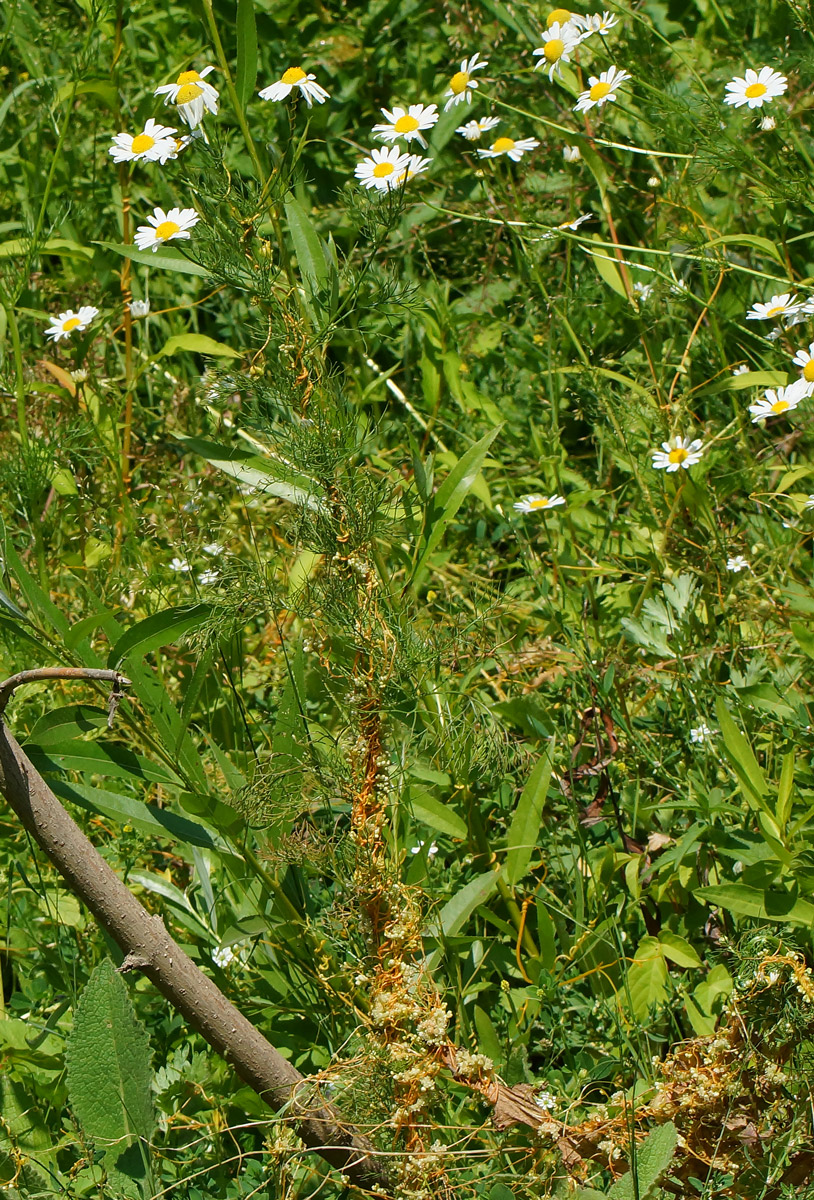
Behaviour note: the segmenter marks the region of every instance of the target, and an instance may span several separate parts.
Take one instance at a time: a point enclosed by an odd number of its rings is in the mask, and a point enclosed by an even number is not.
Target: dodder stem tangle
[[[304,1142],[361,1188],[385,1194],[391,1191],[386,1167],[375,1159],[372,1146],[350,1126],[343,1123],[338,1111],[314,1098],[303,1076],[287,1061],[199,969],[168,934],[160,917],[150,915],[120,880],[65,810],[26,756],[5,724],[0,720],[0,791],[23,824],[88,909],[125,954],[122,971],[141,970],[202,1036],[274,1110],[284,1110]]]

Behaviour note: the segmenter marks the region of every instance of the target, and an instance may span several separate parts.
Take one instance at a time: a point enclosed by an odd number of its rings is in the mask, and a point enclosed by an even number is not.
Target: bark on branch
[[[0,792],[71,888],[126,955],[121,970],[141,970],[197,1031],[275,1111],[284,1110],[304,1142],[361,1188],[387,1194],[392,1190],[386,1164],[376,1160],[372,1145],[352,1127],[343,1122],[337,1110],[314,1099],[303,1076],[265,1038],[173,941],[159,916],[151,916],[125,886],[78,827],[23,752],[5,724],[0,719]]]

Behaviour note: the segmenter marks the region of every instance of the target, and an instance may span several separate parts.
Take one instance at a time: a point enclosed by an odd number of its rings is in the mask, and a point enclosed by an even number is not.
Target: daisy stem
[[[15,377],[15,391],[17,424],[22,448],[27,450],[29,443],[26,415],[26,398],[23,368],[23,359],[19,331],[13,304],[9,300],[4,290],[0,292],[0,302],[6,314],[7,324],[11,337]]]
[[[132,296],[131,283],[131,260],[125,257],[120,276],[120,288],[122,297],[125,346],[125,378],[126,392],[121,454],[122,459],[121,472],[123,488],[128,488],[130,479],[130,457],[133,405],[132,318],[130,306]],[[127,166],[124,162],[120,167],[120,181],[122,197],[122,238],[125,245],[131,244],[130,172]]]
[[[677,515],[682,497],[685,482],[683,479],[676,492],[671,508],[664,526],[659,548],[656,552],[657,564],[650,569],[630,616],[629,620],[634,621],[638,619],[644,604],[649,595],[659,569],[658,565],[663,558],[667,548],[672,526]],[[617,645],[617,654],[621,651],[624,644],[625,638],[623,633]]]
[[[64,119],[58,135],[58,141],[51,162],[34,231],[31,240],[31,252],[35,254],[44,222],[49,198],[56,170],[71,118],[79,81],[75,78],[67,106]]]

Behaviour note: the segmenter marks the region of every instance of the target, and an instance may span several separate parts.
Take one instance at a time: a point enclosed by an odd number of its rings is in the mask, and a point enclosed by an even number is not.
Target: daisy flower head
[[[513,162],[518,162],[524,153],[530,152],[539,146],[539,141],[533,138],[527,138],[516,140],[503,136],[495,140],[489,149],[477,149],[477,154],[483,158],[497,158],[507,155]]]
[[[771,417],[781,415],[792,410],[798,406],[801,400],[807,398],[809,391],[809,386],[803,378],[788,386],[776,389],[767,389],[763,398],[749,406],[749,411],[752,415],[752,423],[756,423]]]
[[[546,19],[546,28],[551,29],[554,24],[558,24],[562,26],[578,22],[578,16],[569,10],[562,8],[554,8],[548,15]]]
[[[583,40],[595,33],[599,33],[603,37],[607,36],[610,31],[618,22],[618,17],[604,10],[603,13],[583,16],[573,16],[573,24],[582,34]]]
[[[368,157],[357,163],[353,174],[363,188],[372,188],[382,192],[388,192],[400,186],[405,180],[413,156],[402,152],[396,146],[382,149],[373,149]]]
[[[801,368],[801,378],[814,389],[814,343],[811,343],[807,349],[802,349],[798,350],[793,359],[793,363]]]
[[[774,295],[766,302],[757,302],[746,313],[746,320],[753,320],[774,319],[781,316],[793,315],[799,312],[802,306],[797,301],[796,296],[790,293]]]
[[[731,572],[737,574],[744,570],[749,569],[749,562],[742,554],[727,558],[726,569]]]
[[[388,122],[374,125],[372,131],[380,140],[391,144],[401,137],[408,143],[415,139],[422,147],[427,148],[427,143],[423,136],[423,131],[431,129],[440,118],[435,103],[428,106],[416,104],[407,108],[395,107],[392,111],[385,109],[381,110]]]
[[[469,141],[478,141],[483,133],[489,132],[500,124],[500,118],[496,117],[486,117],[478,120],[472,119],[464,125],[456,129],[457,133]]]
[[[431,159],[418,156],[413,154],[409,156],[409,161],[405,169],[397,177],[396,184],[399,186],[411,180],[417,176],[424,173],[432,162]]]
[[[470,103],[472,99],[472,91],[479,86],[478,80],[472,78],[473,72],[484,69],[488,65],[488,61],[479,61],[479,52],[469,58],[461,61],[460,70],[454,74],[450,80],[448,89],[444,94],[447,101],[444,107],[444,112],[460,103]]]
[[[555,72],[560,75],[562,63],[570,61],[570,56],[580,43],[580,36],[576,29],[573,25],[554,22],[543,35],[544,44],[540,47],[533,50],[533,55],[539,59],[534,69],[548,69],[549,80],[553,80]]]
[[[50,317],[50,324],[45,332],[47,337],[55,342],[68,338],[74,331],[83,332],[99,313],[98,307],[90,306],[82,306],[78,311],[68,310],[55,317]]]
[[[193,70],[180,73],[175,84],[163,85],[155,89],[154,95],[165,95],[165,104],[173,103],[177,105],[181,119],[192,129],[201,124],[205,111],[216,114],[218,110],[218,93],[214,86],[206,81],[205,77],[214,70],[214,66],[207,66],[200,73]]]
[[[115,135],[109,153],[115,162],[136,161],[157,161],[163,165],[168,159],[176,156],[176,129],[159,124],[151,117],[146,123],[141,133],[136,135],[122,133]]]
[[[662,442],[662,450],[652,452],[653,456],[652,464],[655,469],[664,470],[672,474],[682,468],[686,470],[700,461],[704,451],[702,439],[691,440],[677,435],[670,441]]]
[[[616,91],[622,84],[633,77],[627,72],[612,66],[597,76],[589,76],[589,88],[581,93],[573,111],[587,111],[596,106],[600,106],[616,100]]]
[[[148,218],[149,225],[139,226],[133,239],[140,250],[152,249],[154,253],[164,243],[174,239],[188,239],[192,236],[189,231],[198,223],[199,217],[194,209],[183,209],[175,207],[166,212],[160,208],[155,208],[153,215]]]
[[[727,84],[724,103],[738,108],[747,105],[751,109],[762,107],[765,103],[785,93],[787,89],[787,78],[766,65],[758,71],[747,69],[744,77],[736,77]]]
[[[280,79],[262,90],[258,93],[261,99],[277,102],[287,99],[296,87],[307,102],[308,108],[312,107],[314,101],[320,104],[324,103],[329,97],[329,93],[316,82],[316,76],[312,73],[307,73],[299,66],[287,68]]]
[[[549,497],[545,497],[539,494],[531,494],[524,497],[513,505],[515,511],[526,514],[545,510],[566,504],[565,498],[561,495],[555,494]]]

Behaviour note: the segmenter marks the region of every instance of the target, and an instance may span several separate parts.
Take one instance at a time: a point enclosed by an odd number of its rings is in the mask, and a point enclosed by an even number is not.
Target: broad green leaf
[[[584,248],[591,259],[601,279],[615,292],[627,300],[628,296],[626,287],[621,274],[618,262],[603,249],[592,251]],[[593,235],[594,240],[600,240],[598,235]]]
[[[488,1013],[483,1008],[476,1004],[473,1010],[474,1021],[478,1036],[479,1050],[491,1058],[494,1064],[499,1066],[504,1056],[504,1049],[501,1043],[494,1025]]]
[[[466,838],[468,834],[466,823],[450,806],[437,799],[425,789],[417,787],[409,787],[406,792],[406,799],[415,819],[421,821],[435,831],[462,840]]]
[[[497,888],[501,872],[490,870],[472,880],[457,892],[440,910],[439,919],[441,930],[447,936],[452,936],[460,931],[478,907],[486,901]]]
[[[195,605],[170,608],[144,619],[127,630],[113,646],[109,654],[107,663],[108,669],[115,669],[128,657],[136,655],[140,658],[163,646],[172,644],[188,632],[198,627],[208,619],[211,610],[209,605],[201,603]]]
[[[148,1172],[149,1141],[155,1126],[151,1086],[151,1054],[148,1034],[136,1017],[125,983],[107,958],[94,970],[77,1003],[73,1028],[68,1038],[66,1058],[69,1102],[86,1136],[95,1142],[97,1150],[105,1150],[105,1167],[111,1186],[134,1198],[140,1195],[139,1181],[144,1180]]]
[[[194,333],[187,333],[170,337],[162,348],[156,355],[156,360],[183,351],[193,352],[214,357],[225,357],[235,359],[242,358],[240,353],[224,343],[219,342],[205,335]]]
[[[677,1144],[678,1134],[675,1125],[670,1121],[653,1129],[642,1143],[638,1144],[630,1171],[617,1180],[607,1193],[608,1200],[646,1200],[652,1193],[660,1178],[671,1164]],[[638,1186],[634,1186],[633,1171]]]
[[[76,82],[70,81],[64,84],[57,93],[57,102],[62,103],[73,96],[88,95],[98,95],[111,110],[117,106],[118,98],[117,88],[108,80],[98,80],[85,80]]]
[[[521,794],[508,831],[505,871],[507,882],[514,887],[526,874],[534,851],[538,844],[542,815],[553,767],[554,738],[535,765]]]
[[[71,240],[58,237],[51,237],[39,245],[37,251],[38,255],[74,256],[89,259],[93,257],[93,251],[88,247],[79,244]],[[31,248],[30,239],[21,238],[8,241],[0,244],[0,259],[19,256],[27,254]]]
[[[98,241],[94,244],[144,266],[157,269],[169,270],[184,274],[205,278],[209,278],[211,273],[207,269],[188,259],[178,251],[166,246],[157,251],[147,250],[142,251],[131,245],[122,245],[105,241]]]
[[[238,0],[236,25],[237,43],[237,61],[235,83],[235,88],[239,102],[244,112],[253,96],[256,85],[258,66],[258,54],[256,22],[254,8],[254,0]]]
[[[686,939],[676,934],[666,930],[662,930],[657,937],[664,957],[678,966],[688,968],[697,968],[703,965],[701,960],[696,951]]]
[[[655,937],[646,936],[641,939],[634,958],[628,965],[627,980],[630,1008],[633,1016],[639,1020],[645,1021],[651,1013],[652,1008],[661,1005],[666,998],[668,973],[661,946]]]
[[[98,707],[81,704],[74,704],[53,709],[39,718],[31,731],[28,740],[41,746],[68,741],[107,726],[107,710]]]
[[[179,780],[163,766],[135,753],[123,744],[114,742],[75,740],[57,743],[49,742],[44,748],[28,741],[23,748],[33,764],[41,773],[49,774],[55,771],[69,771],[113,777],[128,778],[158,782],[171,787],[179,786]]]
[[[290,194],[285,198],[284,207],[300,273],[312,291],[318,291],[327,281],[329,272],[327,262],[321,241],[308,214],[295,198]]]
[[[804,899],[796,899],[791,894],[775,893],[741,883],[728,883],[702,887],[694,894],[701,900],[723,908],[737,915],[781,923],[788,923],[810,928],[814,922],[814,904]]]
[[[428,559],[439,543],[448,525],[456,514],[471,488],[480,471],[489,449],[501,430],[502,426],[490,431],[463,455],[439,488],[428,509],[427,518],[426,543],[415,570],[413,578],[413,587],[417,586]]]
[[[723,739],[724,749],[735,770],[745,797],[754,806],[763,804],[767,789],[766,781],[748,742],[735,724],[722,698],[716,699],[716,712]]]

